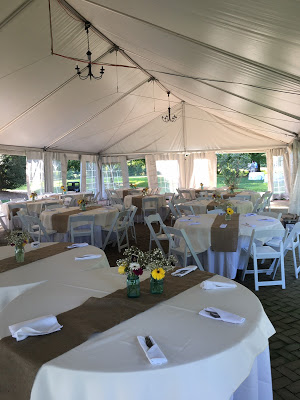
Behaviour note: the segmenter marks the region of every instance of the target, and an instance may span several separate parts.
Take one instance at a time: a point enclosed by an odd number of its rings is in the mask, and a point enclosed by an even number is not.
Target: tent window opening
[[[277,194],[281,194],[286,192],[286,189],[284,177],[283,156],[273,156],[273,193]]]
[[[61,193],[62,179],[61,162],[56,160],[52,160],[53,176],[53,189],[54,193]]]
[[[193,174],[192,178],[195,185],[195,187],[199,187],[202,182],[204,186],[210,186],[209,173],[209,163],[208,159],[195,159],[194,162]]]
[[[157,160],[156,164],[158,183],[159,188],[161,193],[166,192],[175,192],[179,185],[179,165],[177,160]]]
[[[96,173],[96,163],[94,162],[86,162],[86,190],[91,192],[96,193],[97,188]]]
[[[40,194],[44,193],[44,165],[43,160],[37,159],[27,159],[26,167],[27,183],[29,187],[29,191],[31,192],[35,192],[38,194]]]
[[[122,186],[123,186],[123,180],[121,167],[120,163],[107,163],[102,165],[102,173],[104,185],[105,189],[116,189]]]

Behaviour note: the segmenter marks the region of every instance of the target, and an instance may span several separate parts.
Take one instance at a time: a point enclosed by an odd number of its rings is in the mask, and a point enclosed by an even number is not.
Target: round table
[[[241,248],[248,246],[249,240],[253,229],[258,230],[269,230],[271,234],[266,236],[265,240],[272,238],[272,230],[279,229],[285,230],[280,221],[277,219],[254,214],[249,216],[246,214],[241,214],[239,220],[239,236],[237,252],[215,252],[211,250],[211,227],[216,217],[216,214],[200,214],[202,215],[181,218],[176,221],[174,227],[177,229],[184,229],[187,234],[196,253],[202,253],[199,257],[202,264],[206,270],[225,276],[232,279],[236,278],[237,269],[244,269],[246,258],[241,256]]]
[[[100,334],[94,335],[88,341],[43,365],[37,374],[31,394],[31,400],[96,400],[100,398],[114,400],[162,400],[168,398],[179,400],[199,398],[214,400],[228,400],[233,393],[233,400],[254,400],[258,389],[264,400],[272,400],[272,390],[268,344],[268,338],[275,332],[255,294],[238,283],[235,289],[203,290],[198,285]],[[74,255],[101,252],[95,248],[82,248],[73,250],[3,273],[7,285],[21,284],[24,278],[27,283],[31,280],[39,284],[26,290],[7,304],[0,314],[1,337],[9,335],[8,325],[51,313],[55,315],[80,305],[90,296],[102,297],[126,285],[126,277],[118,275],[116,267],[109,269],[95,264],[96,260],[74,262]],[[161,366],[151,366],[137,342],[137,335],[148,335],[152,335],[168,359],[168,363]],[[246,321],[239,325],[232,324],[203,317],[198,314],[201,309],[210,306],[220,308],[245,317]],[[225,277],[215,276],[215,280],[228,281]]]
[[[251,201],[243,200],[236,200],[233,198],[227,201],[231,203],[232,203],[233,207],[237,207],[237,213],[249,213],[253,211],[253,204]],[[207,205],[213,201],[211,200],[192,200],[194,201],[185,202],[184,205],[190,205],[193,207],[195,214],[205,214],[207,211]]]

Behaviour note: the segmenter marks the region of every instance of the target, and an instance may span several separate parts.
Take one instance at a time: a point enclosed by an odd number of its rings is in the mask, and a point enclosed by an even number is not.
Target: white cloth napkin
[[[238,286],[234,283],[228,282],[221,282],[210,280],[206,280],[202,282],[201,281],[200,286],[201,288],[207,290],[215,289],[230,288],[234,288]]]
[[[248,213],[243,215],[246,217],[249,216],[255,216],[258,214],[254,213]]]
[[[260,218],[262,219],[258,219],[258,221],[271,222],[272,222],[275,220],[271,218]]]
[[[33,242],[31,244],[31,248],[35,249],[40,247],[40,242],[38,241]]]
[[[198,225],[202,223],[200,222],[192,222],[187,225]]]
[[[66,247],[69,249],[76,248],[85,247],[89,245],[90,244],[83,242],[85,243],[75,243],[69,246]]]
[[[178,276],[180,277],[184,276],[189,273],[197,269],[199,267],[195,266],[189,266],[187,267],[178,269],[172,273],[170,274],[174,276]]]
[[[60,330],[63,326],[59,324],[56,317],[52,315],[48,315],[46,316],[40,317],[30,320],[22,322],[9,326],[9,329],[13,337],[18,341],[24,340],[29,336],[35,336],[49,334]]]
[[[240,324],[244,322],[245,318],[217,308],[211,307],[206,307],[206,308],[200,311],[198,314],[218,321],[222,321],[236,324]],[[216,318],[212,316],[207,312],[204,310],[215,312],[219,314],[221,318]]]
[[[145,353],[149,361],[152,365],[161,365],[167,363],[168,361],[167,359],[151,335],[149,337],[154,345],[150,348],[146,345],[145,338],[142,336],[137,336],[138,341],[140,345]]]
[[[103,256],[99,254],[98,255],[96,254],[88,254],[83,256],[77,257],[75,257],[76,262],[77,261],[84,260],[93,259],[97,259]]]

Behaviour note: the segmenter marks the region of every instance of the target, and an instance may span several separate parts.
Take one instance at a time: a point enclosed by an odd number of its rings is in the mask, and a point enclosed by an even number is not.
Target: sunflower
[[[126,273],[126,265],[122,264],[121,264],[118,269],[118,273],[123,275],[124,274]]]
[[[226,211],[226,212],[228,215],[232,215],[234,212],[232,208],[228,207]]]
[[[159,280],[163,279],[165,276],[165,270],[162,268],[157,268],[153,270],[151,274],[154,279]]]

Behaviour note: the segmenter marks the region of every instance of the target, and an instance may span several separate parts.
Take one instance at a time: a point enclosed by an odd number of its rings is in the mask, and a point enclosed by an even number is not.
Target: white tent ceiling
[[[51,0],[51,30],[48,0],[1,0],[0,47],[2,56],[0,66],[0,145],[30,147],[108,154],[140,154],[169,151],[225,150],[260,150],[288,145],[299,133],[300,85],[300,30],[299,26],[300,2],[291,0],[263,0],[248,2],[237,0],[187,0],[183,2],[167,0],[160,2],[156,0],[68,0]],[[90,31],[90,44],[93,60],[104,64],[105,72],[101,81],[81,81],[75,74],[75,59],[86,59],[87,44],[83,19],[90,21],[93,27]],[[171,112],[177,115],[176,123],[164,123],[160,117],[166,113],[168,105],[167,93],[170,89]],[[101,66],[93,64],[93,73],[98,73]],[[53,40],[53,54],[51,54],[51,33]],[[87,64],[79,63],[82,70]],[[115,45],[121,49],[114,52]],[[149,81],[153,76],[157,81]]]

